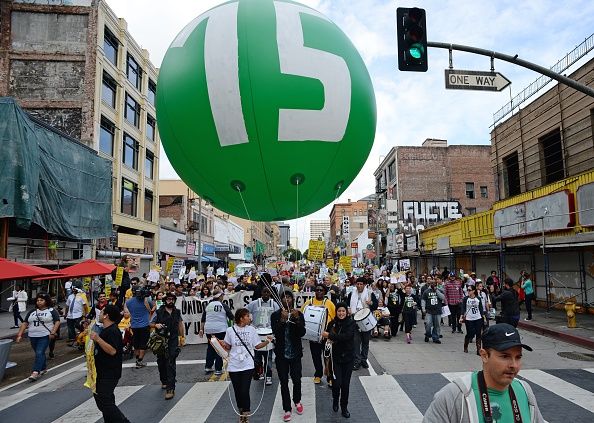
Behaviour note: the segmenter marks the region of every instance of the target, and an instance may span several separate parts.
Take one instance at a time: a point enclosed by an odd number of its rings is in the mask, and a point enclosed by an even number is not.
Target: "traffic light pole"
[[[486,56],[505,61],[524,67],[551,78],[591,97],[594,97],[594,89],[587,86],[567,77],[557,73],[547,68],[525,60],[518,58],[518,55],[512,56],[489,50],[469,46],[437,42],[427,42],[427,46],[437,48],[462,51]]]

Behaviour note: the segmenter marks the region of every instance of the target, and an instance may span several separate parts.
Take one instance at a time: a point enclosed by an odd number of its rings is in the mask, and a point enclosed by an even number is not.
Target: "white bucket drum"
[[[309,305],[304,310],[304,316],[306,333],[303,337],[303,339],[315,342],[322,342],[322,333],[325,329],[327,321],[327,309],[324,307]]]
[[[371,330],[377,326],[377,321],[369,309],[365,308],[356,312],[354,316],[354,320],[359,328],[360,332],[367,332]]]
[[[261,342],[267,341],[268,339],[267,337],[272,335],[273,333],[271,328],[257,328],[256,330]],[[260,351],[270,351],[274,349],[274,344],[271,342],[265,346],[257,350]]]

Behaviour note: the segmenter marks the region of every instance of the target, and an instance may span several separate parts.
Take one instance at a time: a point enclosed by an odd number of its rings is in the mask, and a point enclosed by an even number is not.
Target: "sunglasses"
[[[317,289],[314,291],[319,292],[324,292],[324,290],[322,289]]]

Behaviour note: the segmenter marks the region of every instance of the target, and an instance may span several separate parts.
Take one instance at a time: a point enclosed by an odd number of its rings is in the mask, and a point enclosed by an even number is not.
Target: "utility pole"
[[[198,221],[198,244],[197,246],[199,262],[199,271],[201,274],[203,270],[202,263],[202,244],[201,240],[202,224],[201,226],[202,218],[202,198],[198,197],[199,204]]]

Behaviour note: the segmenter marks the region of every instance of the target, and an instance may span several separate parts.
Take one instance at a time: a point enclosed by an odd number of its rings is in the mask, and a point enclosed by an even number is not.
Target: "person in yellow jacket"
[[[322,284],[317,284],[314,290],[315,296],[306,301],[302,308],[302,313],[309,306],[325,307],[327,310],[327,319],[326,324],[323,329],[325,331],[329,322],[333,320],[336,314],[335,305],[331,300],[326,297],[327,291],[327,287]],[[309,341],[310,349],[313,362],[315,368],[314,379],[314,384],[320,384],[324,371],[322,357],[325,345],[325,341],[321,340],[320,342]],[[332,379],[329,375],[327,379],[329,385],[332,386]]]

